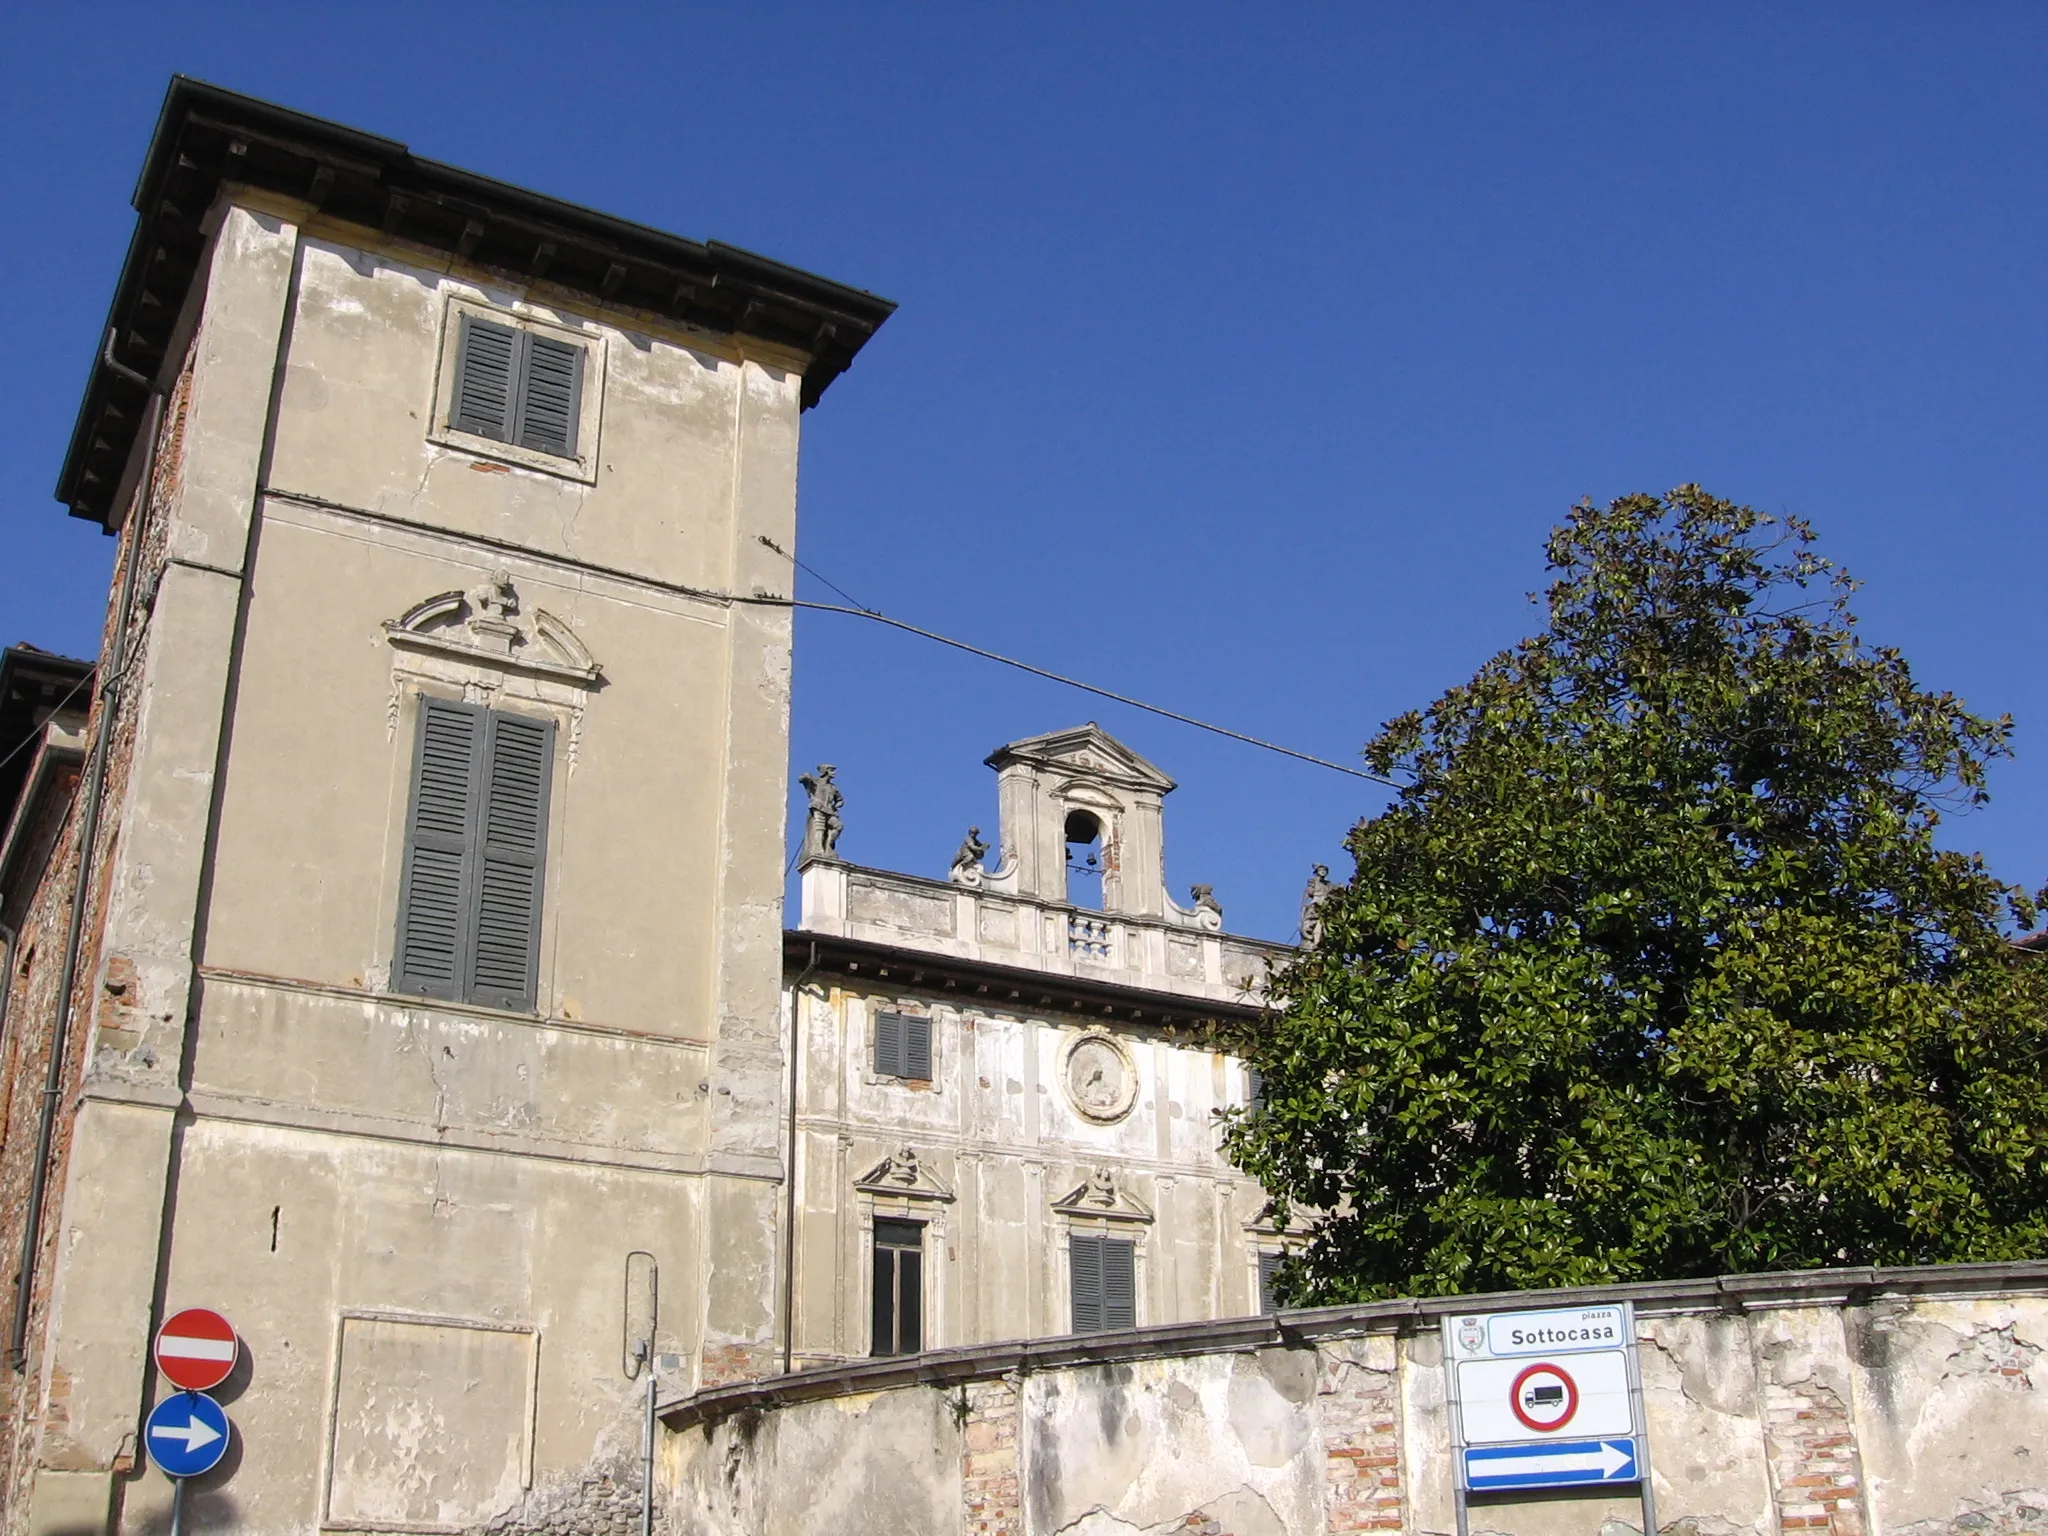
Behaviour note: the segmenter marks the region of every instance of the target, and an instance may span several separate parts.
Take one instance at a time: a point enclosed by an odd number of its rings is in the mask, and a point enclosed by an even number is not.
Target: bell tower
[[[987,879],[990,887],[1045,901],[1093,905],[1069,871],[1069,847],[1090,848],[1100,874],[1100,909],[1105,912],[1163,918],[1169,910],[1163,858],[1162,800],[1175,784],[1161,770],[1090,722],[1082,726],[1028,738],[1001,747],[985,760],[998,774],[1000,830],[996,865]]]

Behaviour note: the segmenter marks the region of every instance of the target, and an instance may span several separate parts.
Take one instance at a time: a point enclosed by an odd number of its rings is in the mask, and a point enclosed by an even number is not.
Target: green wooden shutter
[[[932,1078],[932,1021],[929,1015],[911,1015],[904,1018],[904,1076],[910,1079],[929,1082]]]
[[[1098,1332],[1104,1328],[1102,1238],[1075,1234],[1070,1236],[1069,1245],[1072,1331],[1076,1334]]]
[[[500,441],[512,440],[521,332],[464,314],[460,321],[456,375],[450,418],[450,427]]]
[[[878,1011],[875,1020],[874,1072],[879,1076],[903,1077],[907,1075],[905,1057],[904,1016],[891,1011]]]
[[[513,438],[520,446],[563,457],[575,457],[583,360],[583,348],[543,335],[527,332],[524,341],[517,426]]]
[[[468,989],[471,1002],[529,1010],[535,999],[548,802],[552,766],[553,722],[492,712],[477,847],[475,942]]]
[[[1272,1313],[1280,1310],[1274,1287],[1275,1278],[1284,1259],[1284,1253],[1265,1251],[1258,1255],[1259,1304],[1261,1313]]]
[[[1103,1305],[1101,1326],[1107,1330],[1132,1328],[1136,1326],[1135,1287],[1135,1243],[1126,1240],[1100,1239]]]
[[[1263,1108],[1265,1093],[1264,1076],[1257,1068],[1246,1068],[1249,1107],[1256,1109]]]
[[[441,699],[421,697],[393,973],[395,991],[460,1000],[472,945],[474,809],[480,797],[487,717],[481,709]]]

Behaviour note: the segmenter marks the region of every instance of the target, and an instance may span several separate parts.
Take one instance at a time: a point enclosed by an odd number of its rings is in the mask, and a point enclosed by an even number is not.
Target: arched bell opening
[[[1067,900],[1073,905],[1099,911],[1103,909],[1103,826],[1100,818],[1092,811],[1082,808],[1071,808],[1065,815],[1064,830]]]

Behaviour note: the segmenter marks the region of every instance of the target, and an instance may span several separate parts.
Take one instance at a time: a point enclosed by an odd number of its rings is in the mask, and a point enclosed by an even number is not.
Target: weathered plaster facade
[[[1258,1312],[1260,1252],[1277,1252],[1285,1239],[1262,1224],[1264,1194],[1220,1156],[1218,1112],[1246,1102],[1251,1086],[1240,1063],[1202,1044],[1204,1020],[1256,1011],[1268,965],[1285,947],[1223,933],[1215,899],[1182,908],[1165,886],[1162,802],[1172,780],[1092,724],[1012,744],[993,754],[1001,815],[991,868],[966,844],[944,880],[858,867],[814,846],[802,867],[803,913],[788,942],[788,1010],[797,1045],[793,1365],[865,1356],[872,1349],[869,1257],[877,1218],[920,1223],[924,1235],[923,1326],[928,1347],[1068,1332],[1070,1236],[1098,1234],[1134,1242],[1138,1322],[1190,1321]],[[928,1022],[932,1075],[917,1081],[875,1070],[876,1030],[884,1013]],[[1068,829],[1092,832],[1102,871],[1100,908],[1076,905],[1068,889]]]
[[[787,592],[794,511],[798,416],[889,311],[886,302],[720,247],[694,245],[413,158],[400,146],[181,81],[168,100],[137,199],[143,219],[65,478],[73,509],[121,531],[122,565],[137,564],[122,673],[106,690],[105,785],[29,1324],[6,1437],[6,1530],[161,1529],[170,1486],[137,1464],[137,1427],[162,1387],[147,1358],[152,1322],[182,1305],[218,1306],[243,1334],[246,1364],[223,1389],[239,1447],[186,1503],[187,1530],[624,1531],[636,1528],[647,1370],[672,1385],[761,1373],[774,1363],[781,1155],[772,1111],[786,1069],[779,1018],[790,613],[753,597]],[[406,996],[393,973],[422,699],[457,700],[552,726],[532,1007],[509,1008]],[[456,430],[450,393],[464,315],[560,339],[583,357],[574,453],[550,455]],[[8,1119],[0,1182],[18,1243],[48,1034],[65,1022],[50,981],[62,943],[42,940],[10,998]],[[79,817],[32,878],[0,892],[44,936],[68,909]]]
[[[2048,1333],[2048,1263],[1888,1271],[1826,1271],[1503,1297],[1409,1301],[930,1353],[700,1394],[664,1406],[671,1531],[687,1536],[1290,1536],[1382,1530],[1444,1536],[1456,1530],[1438,1318],[1453,1311],[1634,1300],[1660,1530],[1673,1536],[2014,1536],[2048,1529],[2048,1411],[2039,1354]],[[1635,1499],[1576,1492],[1542,1499],[1474,1499],[1472,1536],[1616,1536],[1641,1528]]]

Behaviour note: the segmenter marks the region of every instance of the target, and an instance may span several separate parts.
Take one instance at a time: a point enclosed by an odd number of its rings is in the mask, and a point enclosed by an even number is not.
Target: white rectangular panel
[[[1475,1445],[1631,1435],[1634,1431],[1626,1351],[1617,1349],[1598,1353],[1561,1353],[1552,1357],[1468,1360],[1457,1363],[1456,1372],[1465,1444]],[[1523,1403],[1524,1412],[1548,1428],[1533,1427],[1515,1412],[1516,1383],[1532,1371],[1521,1388],[1525,1397],[1543,1391],[1548,1401]],[[1552,1393],[1560,1376],[1570,1383],[1567,1415]]]

